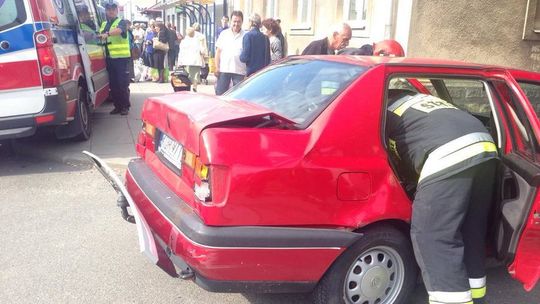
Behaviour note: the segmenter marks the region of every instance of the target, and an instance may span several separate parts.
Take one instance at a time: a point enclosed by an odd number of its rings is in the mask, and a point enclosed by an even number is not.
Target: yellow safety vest
[[[130,46],[128,36],[126,32],[126,38],[124,38],[120,35],[116,36],[109,36],[107,39],[107,47],[109,54],[109,58],[130,58],[131,56]],[[117,17],[110,27],[109,31],[113,30],[118,27],[119,22],[123,19]],[[108,22],[103,22],[100,29],[100,33],[104,33],[103,32],[107,23]]]

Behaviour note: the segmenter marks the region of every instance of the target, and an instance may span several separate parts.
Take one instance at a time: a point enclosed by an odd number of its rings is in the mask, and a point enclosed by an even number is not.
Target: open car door
[[[503,195],[502,214],[503,218],[499,230],[499,244],[508,249],[509,256],[513,256],[513,260],[508,268],[510,274],[522,283],[527,291],[532,290],[540,278],[540,190],[540,148],[538,144],[540,137],[540,126],[538,117],[540,89],[540,74],[520,71],[512,71],[508,75],[508,85],[496,84],[496,89],[503,100],[503,106],[508,124],[507,126],[512,147],[511,151],[502,158],[505,164],[522,178],[517,178],[511,174],[507,175],[503,178]],[[508,231],[512,232],[513,236],[508,238]],[[509,198],[505,204],[504,194]],[[511,196],[518,197],[514,201]],[[508,248],[503,244],[508,242]]]
[[[390,87],[422,92],[427,91],[465,110],[483,122],[496,141],[499,149],[501,162],[498,166],[498,174],[497,189],[493,207],[493,232],[497,257],[509,265],[508,270],[513,277],[523,283],[526,290],[531,290],[540,278],[540,190],[540,147],[538,143],[540,138],[540,123],[535,109],[540,110],[540,101],[532,98],[540,99],[540,74],[528,73],[523,83],[521,77],[517,83],[513,76],[514,72],[500,69],[491,69],[482,72],[481,76],[477,78],[453,76],[437,76],[433,74],[427,77],[398,77],[390,82]],[[464,74],[468,71],[455,70],[448,73],[452,75]],[[522,89],[524,83],[528,84],[526,90]],[[533,85],[537,86],[537,91],[532,90]]]

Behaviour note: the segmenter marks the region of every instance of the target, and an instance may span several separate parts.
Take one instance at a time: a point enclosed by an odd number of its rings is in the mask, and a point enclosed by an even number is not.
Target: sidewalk
[[[113,108],[113,103],[106,103],[97,108],[92,117],[93,129],[91,138],[84,142],[76,142],[68,140],[57,140],[50,134],[39,134],[30,138],[19,140],[14,143],[14,148],[17,154],[26,155],[35,158],[57,161],[67,164],[76,165],[82,163],[86,164],[91,162],[81,153],[84,149],[91,152],[100,157],[113,167],[120,169],[125,168],[130,160],[136,156],[135,149],[135,142],[142,125],[140,118],[142,107],[145,99],[151,96],[156,96],[174,93],[170,83],[162,83],[142,82],[130,84],[132,106],[128,116],[112,115],[108,114]],[[215,77],[209,76],[209,85],[198,85],[198,92],[208,94],[214,94]]]

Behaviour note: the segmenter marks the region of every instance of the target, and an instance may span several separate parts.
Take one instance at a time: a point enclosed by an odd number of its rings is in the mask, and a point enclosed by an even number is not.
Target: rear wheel
[[[84,87],[80,86],[78,89],[78,96],[76,114],[74,123],[76,124],[79,130],[79,134],[73,139],[82,141],[87,140],[90,138],[92,132],[92,128],[90,116],[90,108],[88,96],[87,91]]]
[[[318,304],[326,303],[331,304],[407,304],[409,295],[414,288],[418,271],[409,239],[402,232],[390,227],[376,227],[366,231],[361,239],[354,244],[337,259],[321,280],[314,292],[314,302]]]

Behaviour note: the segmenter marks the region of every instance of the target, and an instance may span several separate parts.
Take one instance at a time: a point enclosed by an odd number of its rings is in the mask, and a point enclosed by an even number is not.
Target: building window
[[[246,19],[248,20],[251,15],[253,11],[253,1],[251,0],[245,0],[245,9],[243,13],[244,13],[244,19]]]
[[[369,37],[370,5],[371,0],[344,0],[343,11],[343,15],[344,19],[352,28],[354,37]]]
[[[291,35],[314,35],[313,24],[314,20],[313,19],[314,14],[313,10],[314,8],[313,4],[313,0],[296,0],[295,3],[296,12],[295,10],[296,21],[291,28]]]
[[[241,10],[241,5],[240,0],[232,0],[229,5],[231,6],[231,5],[233,6],[229,8],[229,12],[232,12],[234,10]],[[243,12],[244,14],[245,16],[245,12]]]
[[[297,23],[300,24],[309,24],[311,20],[311,11],[312,1],[310,0],[297,0],[298,5],[297,6]]]
[[[265,14],[267,18],[274,18],[278,17],[278,9],[277,0],[267,0],[266,3],[266,14]]]
[[[526,13],[525,20],[524,30],[522,38],[524,40],[540,40],[540,0],[528,0]]]

